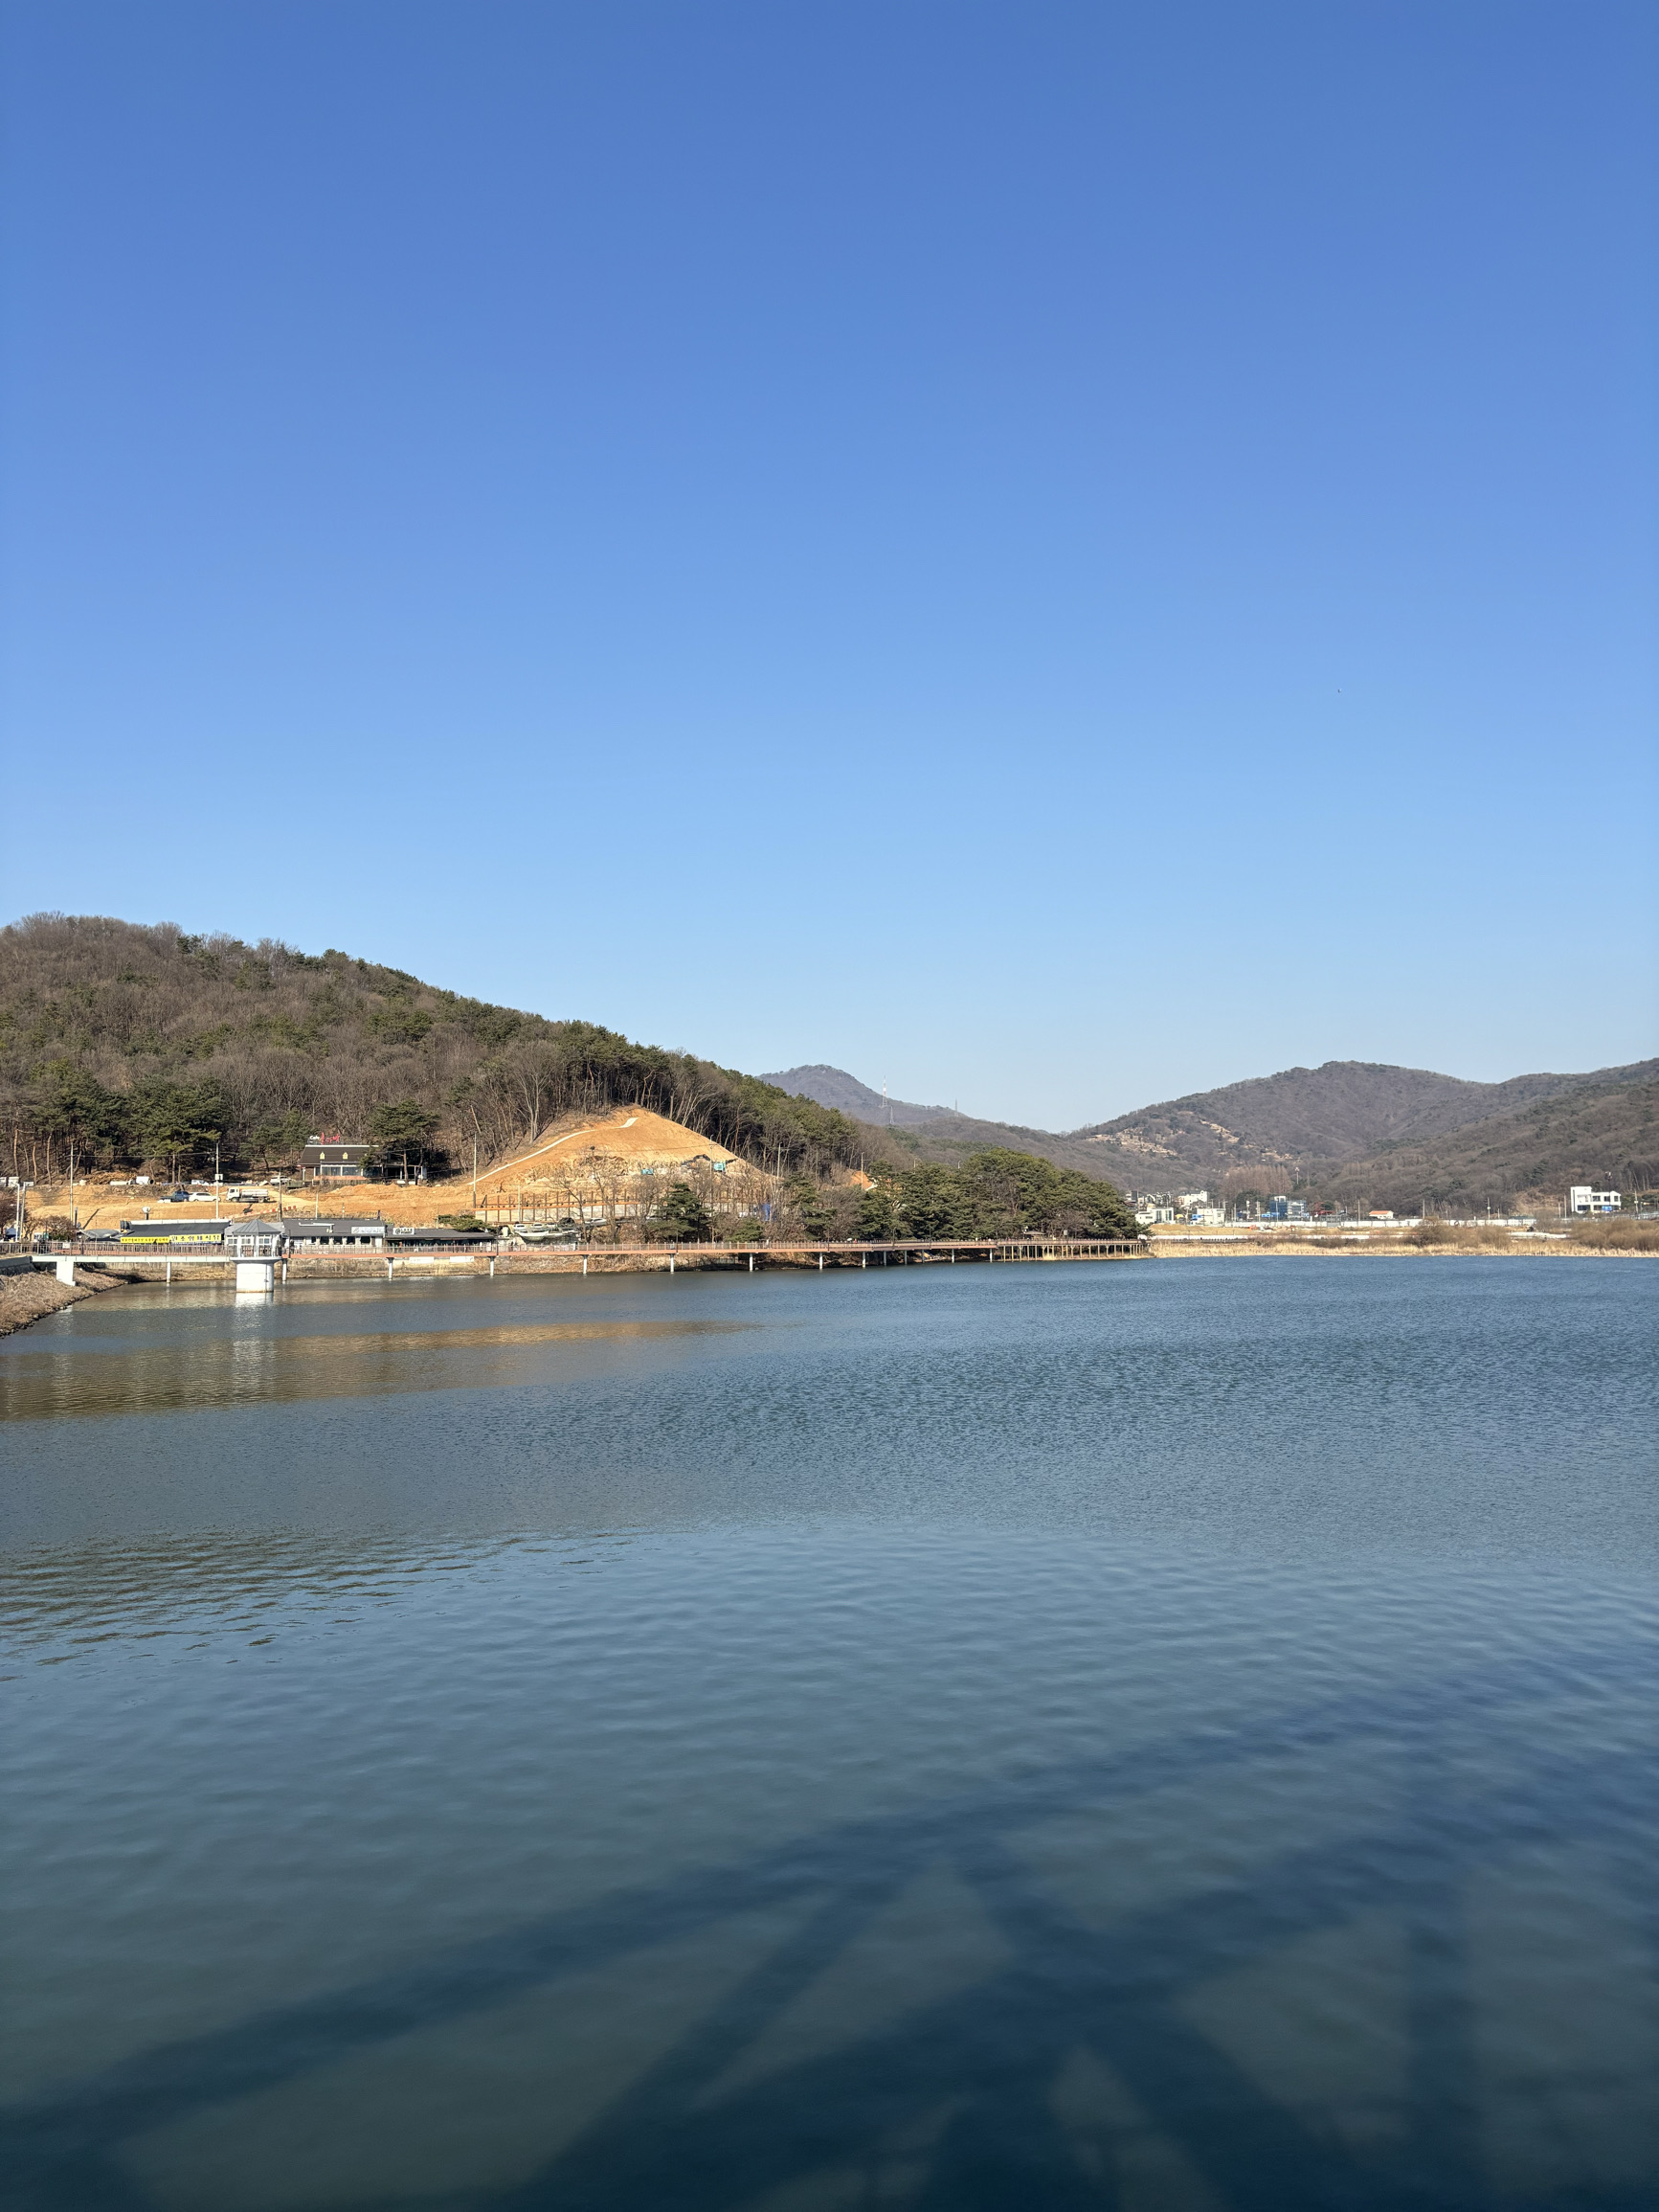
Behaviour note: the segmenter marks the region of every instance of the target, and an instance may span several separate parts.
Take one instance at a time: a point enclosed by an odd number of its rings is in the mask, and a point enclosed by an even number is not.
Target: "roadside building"
[[[1576,1215],[1605,1215],[1620,1211],[1622,1205],[1622,1195],[1617,1189],[1599,1189],[1589,1185],[1577,1185],[1570,1188],[1568,1196],[1568,1213]]]
[[[364,1250],[383,1250],[387,1240],[387,1224],[380,1218],[332,1219],[289,1216],[281,1226],[288,1249],[293,1252]]]
[[[310,1136],[301,1155],[301,1176],[322,1180],[361,1180],[364,1174],[370,1148],[368,1143],[345,1139],[336,1132]]]
[[[463,1230],[440,1224],[425,1225],[395,1225],[388,1230],[387,1243],[393,1250],[417,1247],[450,1249],[464,1249],[494,1242],[496,1238],[487,1230]]]
[[[124,1248],[148,1248],[160,1251],[208,1250],[221,1246],[226,1223],[204,1219],[191,1220],[163,1216],[153,1220],[122,1221],[119,1243]]]

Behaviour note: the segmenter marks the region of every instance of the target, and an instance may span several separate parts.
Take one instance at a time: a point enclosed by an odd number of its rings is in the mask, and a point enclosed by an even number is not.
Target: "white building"
[[[1620,1210],[1622,1202],[1619,1190],[1600,1190],[1588,1185],[1577,1185],[1570,1188],[1568,1196],[1568,1212],[1575,1215],[1610,1214]]]
[[[283,1225],[287,1246],[294,1251],[326,1251],[344,1249],[383,1250],[387,1239],[387,1224],[381,1218],[310,1218],[289,1216]]]

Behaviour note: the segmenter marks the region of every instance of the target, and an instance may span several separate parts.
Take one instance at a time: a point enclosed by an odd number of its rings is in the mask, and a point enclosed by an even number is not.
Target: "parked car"
[[[168,1203],[188,1203],[191,1195],[189,1189],[183,1186],[177,1186],[168,1194]]]

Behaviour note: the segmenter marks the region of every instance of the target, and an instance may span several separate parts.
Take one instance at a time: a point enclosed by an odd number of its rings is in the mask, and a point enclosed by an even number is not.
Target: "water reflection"
[[[344,1397],[365,1397],[544,1381],[553,1369],[535,1354],[555,1347],[584,1345],[630,1346],[740,1334],[762,1324],[727,1320],[684,1318],[658,1320],[602,1320],[349,1333],[235,1330],[135,1349],[127,1343],[24,1351],[0,1364],[0,1419],[39,1420]],[[237,1300],[269,1312],[271,1300],[260,1294]]]
[[[334,2205],[704,2211],[751,2205],[1274,2207],[1566,2205],[1635,2208],[1658,2172],[1648,2088],[1659,2053],[1645,1946],[1652,1890],[1639,1838],[1659,1814],[1659,1768],[1561,1750],[1560,1704],[1635,1707],[1651,1688],[1650,1652],[1588,1652],[1289,1711],[1221,1736],[1210,1730],[812,1835],[734,1864],[683,1873],[140,2056],[11,2115],[7,2162],[35,2208]],[[1114,1893],[1113,1861],[1179,1854],[1197,1817],[1222,1825],[1241,1796],[1267,1809],[1259,1840],[1195,1880],[1193,1864],[1138,1903]],[[1564,2015],[1514,2005],[1530,1975],[1555,1978],[1559,1945],[1593,1944],[1594,1983]],[[1459,1755],[1474,1714],[1513,1763],[1497,1774]],[[1303,1823],[1345,1765],[1365,1786]]]

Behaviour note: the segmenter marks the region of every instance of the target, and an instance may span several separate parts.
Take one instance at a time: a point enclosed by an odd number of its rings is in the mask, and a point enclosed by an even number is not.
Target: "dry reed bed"
[[[1290,1257],[1362,1255],[1420,1258],[1469,1256],[1582,1258],[1659,1257],[1659,1231],[1650,1231],[1637,1239],[1615,1240],[1542,1237],[1485,1238],[1476,1233],[1449,1239],[1413,1240],[1410,1236],[1305,1240],[1259,1238],[1204,1241],[1154,1238],[1154,1254],[1165,1258],[1276,1256]]]
[[[0,1336],[6,1335],[118,1285],[115,1277],[78,1271],[78,1282],[72,1286],[58,1283],[54,1275],[41,1269],[29,1275],[0,1276]]]

